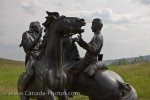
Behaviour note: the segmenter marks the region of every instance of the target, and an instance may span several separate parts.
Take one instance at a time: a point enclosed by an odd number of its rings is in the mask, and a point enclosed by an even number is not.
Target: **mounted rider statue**
[[[29,26],[29,30],[23,33],[21,42],[20,47],[23,47],[25,54],[26,52],[25,63],[25,71],[20,76],[18,80],[18,91],[25,93],[25,91],[33,92],[37,92],[41,91],[46,93],[50,93],[57,92],[64,93],[64,95],[55,95],[51,94],[41,95],[20,95],[21,100],[28,100],[32,98],[39,100],[56,100],[55,96],[58,96],[58,100],[68,100],[68,95],[66,95],[66,92],[79,92],[83,95],[88,96],[90,100],[136,100],[137,96],[135,89],[129,84],[124,82],[124,80],[116,73],[108,69],[106,65],[102,60],[103,56],[104,55],[100,54],[103,46],[103,37],[101,33],[103,26],[102,20],[98,18],[93,19],[91,29],[94,34],[90,42],[88,43],[84,41],[81,34],[85,30],[80,27],[85,26],[85,20],[76,17],[72,17],[60,16],[58,12],[50,12],[46,11],[47,15],[46,20],[43,24],[44,28],[45,26],[43,41],[41,41],[42,33],[43,29],[38,21],[31,22]],[[81,47],[86,50],[85,56],[81,59],[76,43]],[[71,36],[75,34],[79,34],[75,39]]]
[[[86,72],[91,76],[95,73],[95,71],[99,69],[99,67],[106,69],[107,69],[107,66],[103,64],[101,64],[101,66],[96,65],[100,63],[96,63],[98,62],[98,58],[100,54],[100,52],[103,46],[103,37],[101,33],[101,30],[103,26],[101,19],[95,18],[92,22],[92,26],[91,28],[94,33],[94,35],[89,43],[87,43],[83,40],[81,35],[80,34],[76,40],[75,40],[79,45],[81,47],[86,50],[86,53],[83,59],[82,59],[76,63],[72,65],[68,68],[68,73],[71,74],[75,74],[80,72],[84,70]]]
[[[29,82],[33,75],[33,69],[32,67],[34,66],[35,62],[38,58],[41,50],[42,50],[41,39],[40,39],[42,35],[42,31],[43,29],[38,21],[34,21],[36,22],[31,22],[29,27],[29,31],[24,32],[22,36],[22,40],[20,46],[21,48],[22,46],[26,54],[25,62],[25,66],[26,70],[24,74],[21,86],[21,90],[22,92],[25,91],[26,88]]]

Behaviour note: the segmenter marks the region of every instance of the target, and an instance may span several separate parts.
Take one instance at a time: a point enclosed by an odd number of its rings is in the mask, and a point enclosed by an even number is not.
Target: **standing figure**
[[[23,45],[23,48],[26,54],[25,61],[25,66],[26,70],[22,79],[21,85],[20,88],[21,92],[24,92],[27,87],[28,84],[33,75],[33,67],[35,63],[36,59],[37,60],[40,53],[41,47],[40,49],[41,45],[41,41],[40,39],[42,35],[42,31],[43,29],[38,21],[34,21],[36,22],[31,22],[29,27],[29,31],[24,32],[22,36],[22,40],[20,46],[21,48]]]

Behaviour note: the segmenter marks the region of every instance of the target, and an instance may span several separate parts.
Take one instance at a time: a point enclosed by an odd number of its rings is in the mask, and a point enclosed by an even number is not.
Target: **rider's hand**
[[[73,38],[72,41],[73,43],[77,41],[77,38]]]
[[[77,40],[75,41],[79,42],[83,40],[82,37],[82,35],[78,35]]]

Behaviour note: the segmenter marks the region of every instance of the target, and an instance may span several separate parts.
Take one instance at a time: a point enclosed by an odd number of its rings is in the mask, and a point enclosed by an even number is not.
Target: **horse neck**
[[[79,55],[79,54],[76,44],[69,40],[66,42],[64,42],[63,51],[64,55],[63,53],[63,58],[64,62],[73,61],[77,61],[74,59],[80,58]]]
[[[57,68],[58,71],[61,71],[62,69],[62,48],[63,36],[58,35],[58,32],[54,29],[56,28],[52,28],[47,31],[49,33],[47,33],[48,35],[47,40],[47,44],[45,49],[44,54],[43,54],[46,60],[51,62],[52,65],[50,66],[54,66],[52,67]]]

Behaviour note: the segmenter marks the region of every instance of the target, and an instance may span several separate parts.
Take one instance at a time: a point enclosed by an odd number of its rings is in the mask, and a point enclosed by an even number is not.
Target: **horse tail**
[[[121,87],[121,84],[120,87],[119,91],[120,89],[120,100],[137,100],[137,95],[136,91],[131,85],[127,83],[123,83]],[[124,89],[121,89],[121,88],[123,85]]]

